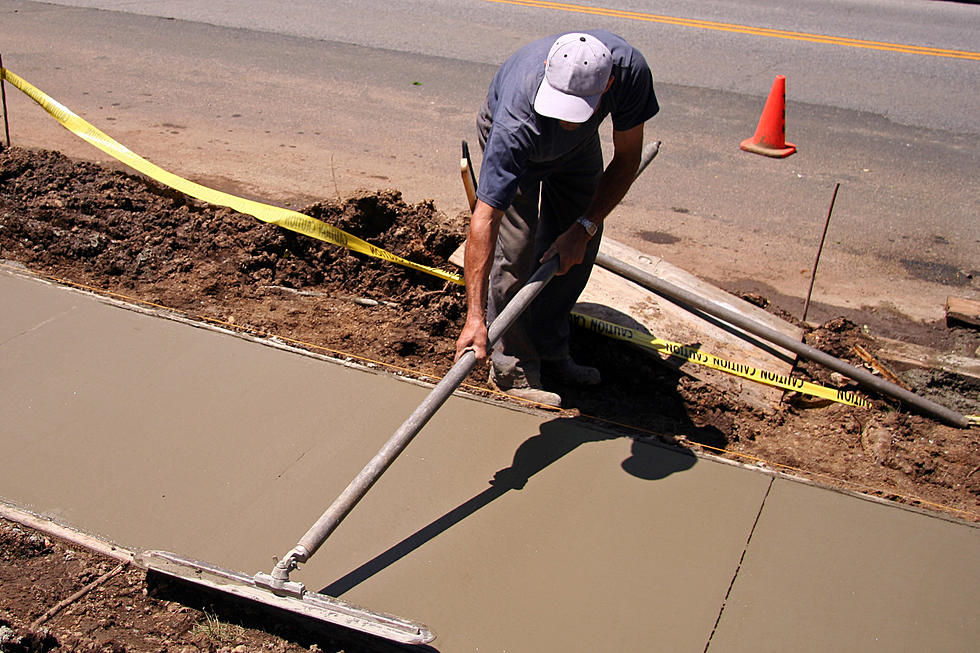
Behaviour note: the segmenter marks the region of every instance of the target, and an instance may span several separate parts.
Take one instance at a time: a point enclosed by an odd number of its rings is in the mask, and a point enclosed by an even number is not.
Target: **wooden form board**
[[[980,300],[949,296],[945,307],[947,319],[947,322],[955,323],[957,322],[980,328]]]
[[[980,380],[980,359],[943,352],[927,347],[881,337],[875,337],[875,355],[882,360],[886,361],[895,367],[898,371],[902,371],[913,368],[932,370],[940,370],[948,373],[975,380]]]
[[[700,317],[668,300],[596,265],[574,311],[579,313],[642,331],[659,338],[685,345],[696,345],[705,352],[733,361],[780,374],[787,374],[791,371],[795,355],[712,318]],[[602,252],[633,266],[798,340],[802,340],[803,330],[788,323],[747,302],[712,285],[658,257],[643,253],[620,242],[604,238],[600,248]],[[774,408],[781,399],[783,391],[692,363],[661,357],[664,362],[723,391],[735,394],[745,403],[766,410]],[[460,247],[449,260],[462,267],[464,247]]]

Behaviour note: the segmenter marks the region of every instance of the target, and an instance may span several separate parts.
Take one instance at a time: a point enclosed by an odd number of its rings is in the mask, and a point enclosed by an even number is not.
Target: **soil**
[[[400,374],[432,379],[449,370],[466,303],[460,285],[299,235],[235,212],[202,204],[142,177],[67,158],[56,152],[9,148],[0,153],[0,258],[43,276],[171,310],[338,357],[366,361]],[[572,355],[603,372],[602,392],[557,387],[570,411],[635,437],[651,438],[812,479],[817,483],[905,503],[955,520],[980,521],[980,454],[975,429],[952,429],[871,394],[873,409],[822,403],[791,395],[774,413],[763,413],[706,384],[630,350],[626,344],[576,330]],[[0,519],[0,651],[206,651],[381,650],[380,644],[337,640],[336,634],[256,613],[174,587],[127,567],[40,624],[35,622],[55,604],[114,570],[115,560]],[[316,202],[301,211],[415,262],[452,270],[448,257],[465,238],[466,215],[444,215],[429,201],[408,205],[396,189],[362,191],[342,200]],[[804,325],[807,343],[859,366],[853,344],[874,350],[876,337],[904,339],[973,358],[980,341],[976,330],[944,324],[903,324],[897,317],[851,314],[818,326]],[[977,385],[961,377],[919,370],[901,375],[913,390],[964,413],[980,413]],[[801,362],[796,375],[829,386],[847,386],[849,382],[816,365]],[[469,390],[500,401],[509,400],[486,389],[484,374],[473,373]],[[764,296],[742,296],[792,321]]]

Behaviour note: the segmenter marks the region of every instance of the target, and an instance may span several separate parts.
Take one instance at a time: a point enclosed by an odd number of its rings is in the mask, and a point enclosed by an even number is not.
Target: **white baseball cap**
[[[544,116],[575,123],[584,123],[591,117],[599,103],[612,72],[612,56],[608,48],[594,36],[582,33],[569,33],[558,38],[551,48],[546,64],[545,75],[534,100],[534,111]]]

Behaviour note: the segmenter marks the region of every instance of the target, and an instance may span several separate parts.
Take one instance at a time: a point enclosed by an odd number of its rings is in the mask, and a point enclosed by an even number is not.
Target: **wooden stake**
[[[465,192],[470,210],[473,211],[476,206],[476,180],[470,157],[468,145],[467,141],[462,140],[462,156],[460,162],[460,169]]]
[[[980,327],[980,301],[960,297],[948,296],[945,308],[947,325],[950,326],[955,323],[976,327]]]
[[[855,344],[851,347],[859,357],[867,363],[875,370],[879,372],[882,376],[891,382],[907,390],[911,390],[908,385],[903,382],[894,372],[877,359],[859,344]]]
[[[106,582],[124,570],[128,563],[121,563],[109,572],[84,587],[72,595],[56,604],[33,622],[30,627],[35,630],[44,623],[56,615],[65,608],[77,601],[93,590]]]
[[[0,100],[2,100],[3,117],[6,140],[6,147],[10,147],[9,127],[7,113],[5,89],[5,74],[0,76]],[[0,55],[0,67],[5,73],[5,69],[3,68],[2,55]]]

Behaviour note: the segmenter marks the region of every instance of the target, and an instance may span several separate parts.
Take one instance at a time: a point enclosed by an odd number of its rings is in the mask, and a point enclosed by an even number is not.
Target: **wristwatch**
[[[595,236],[598,230],[598,226],[593,222],[583,216],[577,219],[576,222],[582,226],[586,231],[589,237],[591,238]]]

